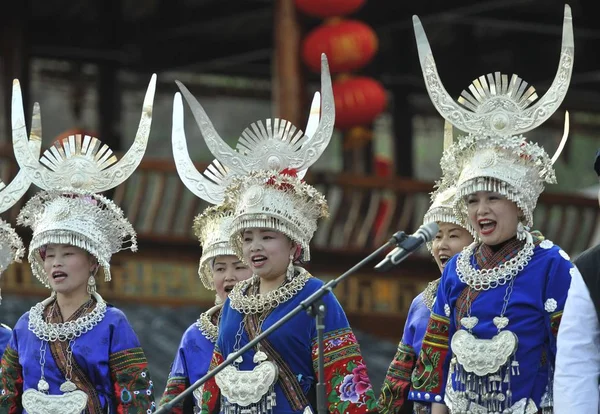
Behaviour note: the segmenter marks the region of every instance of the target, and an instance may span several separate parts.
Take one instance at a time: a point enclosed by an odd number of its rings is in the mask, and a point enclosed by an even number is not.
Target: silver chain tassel
[[[510,364],[507,364],[497,372],[483,377],[468,372],[458,363],[454,360],[451,362],[450,373],[454,373],[454,377],[456,384],[456,394],[458,398],[468,401],[466,412],[458,412],[455,414],[470,414],[468,407],[471,403],[485,407],[491,413],[503,413],[510,414],[512,404],[511,377],[520,375],[519,362],[513,359]],[[543,411],[544,414],[551,414],[552,410],[550,407],[550,411]],[[506,391],[503,391],[503,384],[506,384]]]
[[[246,406],[241,406],[230,402],[222,396],[221,399],[221,405],[223,410],[223,414],[274,414],[276,405],[276,394],[273,385],[268,392],[256,403]]]

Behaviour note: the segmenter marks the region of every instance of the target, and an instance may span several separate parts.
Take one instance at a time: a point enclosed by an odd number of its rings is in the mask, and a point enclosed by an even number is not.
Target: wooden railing
[[[174,305],[196,303],[207,305],[213,302],[214,294],[203,289],[196,274],[200,249],[191,229],[194,216],[207,207],[206,203],[191,194],[181,182],[171,160],[144,160],[132,177],[108,195],[122,208],[138,233],[141,251],[137,254],[121,253],[114,256],[112,265],[113,283],[101,286],[102,292],[109,300],[142,300],[153,303]],[[385,179],[347,174],[317,173],[308,174],[306,179],[328,197],[331,218],[322,222],[313,240],[313,259],[308,269],[323,280],[335,277],[382,244],[397,230],[413,231],[418,227],[428,206],[432,184],[403,178]],[[368,268],[353,276],[335,291],[353,323],[385,336],[394,325],[393,336],[397,337],[397,327],[402,325],[409,303],[423,288],[427,282],[440,275],[426,250],[422,249],[391,273],[381,274]],[[540,198],[535,214],[536,228],[572,255],[580,252],[600,240],[600,211],[597,201],[575,195],[545,193]],[[3,290],[7,293],[48,294],[38,282],[34,281],[27,265],[12,265],[3,276]],[[0,152],[2,177],[6,184],[17,171],[13,157]],[[13,223],[24,200],[2,215]],[[29,235],[19,229],[26,241]],[[206,165],[197,165],[201,171]]]

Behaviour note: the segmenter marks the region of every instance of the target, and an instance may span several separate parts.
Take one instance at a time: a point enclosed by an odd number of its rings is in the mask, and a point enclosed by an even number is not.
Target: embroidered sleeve
[[[155,409],[155,404],[153,394],[153,384],[148,371],[146,358],[142,349],[138,347],[121,351],[110,355],[109,363],[117,407],[117,414],[152,413]]]
[[[22,413],[21,399],[23,388],[23,371],[19,361],[18,353],[9,344],[6,348],[1,360],[0,375],[0,381],[2,388],[0,399],[0,412],[10,414]]]
[[[200,391],[202,396],[201,411],[202,414],[217,414],[220,409],[220,391],[213,376],[202,386]],[[224,360],[217,345],[215,347],[209,368],[209,372],[213,370],[217,366],[221,364]]]
[[[169,376],[165,389],[165,390],[159,403],[160,406],[164,405],[170,402],[184,391],[189,385],[186,377]],[[183,408],[184,404],[182,403],[171,408],[171,413],[179,414],[183,414]]]
[[[450,319],[453,312],[448,300],[448,295],[446,291],[446,276],[448,269],[448,265],[439,285],[432,311],[423,340],[422,345],[411,380],[413,390],[410,395],[411,400],[442,403],[444,396],[444,389],[449,361],[449,343],[452,332]]]
[[[383,414],[390,413],[399,413],[406,402],[411,384],[411,375],[416,362],[416,356],[412,346],[400,342],[396,353],[388,369],[381,391],[378,403],[379,413]]]
[[[422,343],[422,347],[414,370],[412,376],[412,384],[414,391],[414,395],[410,395],[416,400],[441,402],[443,399],[443,395],[445,380],[445,362],[448,355],[449,349],[448,343],[449,339],[449,318],[443,317],[432,313],[428,323],[427,329]]]
[[[184,338],[183,338],[171,368],[165,389],[160,401],[159,404],[161,406],[170,402],[184,391],[190,384],[189,376],[186,367],[186,360],[183,346]],[[183,414],[184,406],[188,406],[186,397],[186,404],[182,403],[178,404],[171,409],[170,413]]]
[[[377,402],[358,343],[351,329],[341,306],[333,294],[327,294],[323,300],[326,307],[324,345],[325,379],[326,393],[330,413],[344,414],[349,413],[363,413],[372,412],[377,409]],[[318,345],[315,332],[312,343],[312,355],[314,372],[318,373]]]

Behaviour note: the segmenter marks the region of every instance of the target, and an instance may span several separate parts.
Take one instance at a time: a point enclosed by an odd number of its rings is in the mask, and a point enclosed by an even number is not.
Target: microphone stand
[[[392,245],[397,245],[408,237],[402,230],[394,234],[387,242],[340,276],[328,282],[304,300],[295,308],[236,352],[229,354],[223,362],[194,383],[171,401],[159,407],[154,414],[168,414],[172,408],[185,400],[193,391],[201,386],[249,350],[255,347],[263,339],[275,331],[303,310],[315,317],[317,331],[318,353],[318,382],[316,386],[317,402],[317,414],[324,414],[328,412],[326,402],[324,376],[324,319],[326,312],[326,308],[321,299],[326,293],[330,292],[342,281]]]

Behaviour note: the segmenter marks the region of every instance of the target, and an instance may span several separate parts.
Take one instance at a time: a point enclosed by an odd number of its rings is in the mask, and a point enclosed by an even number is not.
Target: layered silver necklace
[[[76,385],[71,381],[72,377],[73,357],[72,353],[74,340],[92,329],[104,318],[106,310],[106,304],[99,294],[94,292],[93,296],[96,302],[93,312],[87,313],[92,301],[87,304],[83,315],[75,320],[62,323],[51,323],[50,318],[56,306],[56,299],[54,295],[31,308],[29,318],[28,329],[41,340],[39,361],[41,370],[41,375],[36,389],[30,388],[23,393],[22,400],[23,406],[28,413],[37,414],[57,413],[66,414],[80,414],[87,406],[88,396],[84,391],[77,389]],[[47,343],[55,341],[69,341],[67,350],[65,382],[60,387],[63,395],[52,395],[48,394],[50,387],[45,378],[45,370]],[[47,306],[54,301],[53,307],[45,320],[43,314]]]
[[[248,279],[237,283],[229,295],[230,304],[231,308],[244,314],[252,314],[261,313],[273,309],[279,305],[288,301],[301,291],[311,276],[306,270],[300,267],[294,268],[298,273],[288,282],[264,295],[259,294],[251,295],[246,295],[247,290],[252,286],[257,286],[260,282],[259,276],[255,275]]]
[[[511,259],[492,269],[475,269],[471,264],[471,258],[479,242],[475,242],[463,249],[458,258],[456,270],[460,281],[466,284],[472,288],[479,291],[492,289],[505,284],[511,280],[527,266],[532,257],[535,246],[531,234],[526,231],[526,242],[522,249]]]

